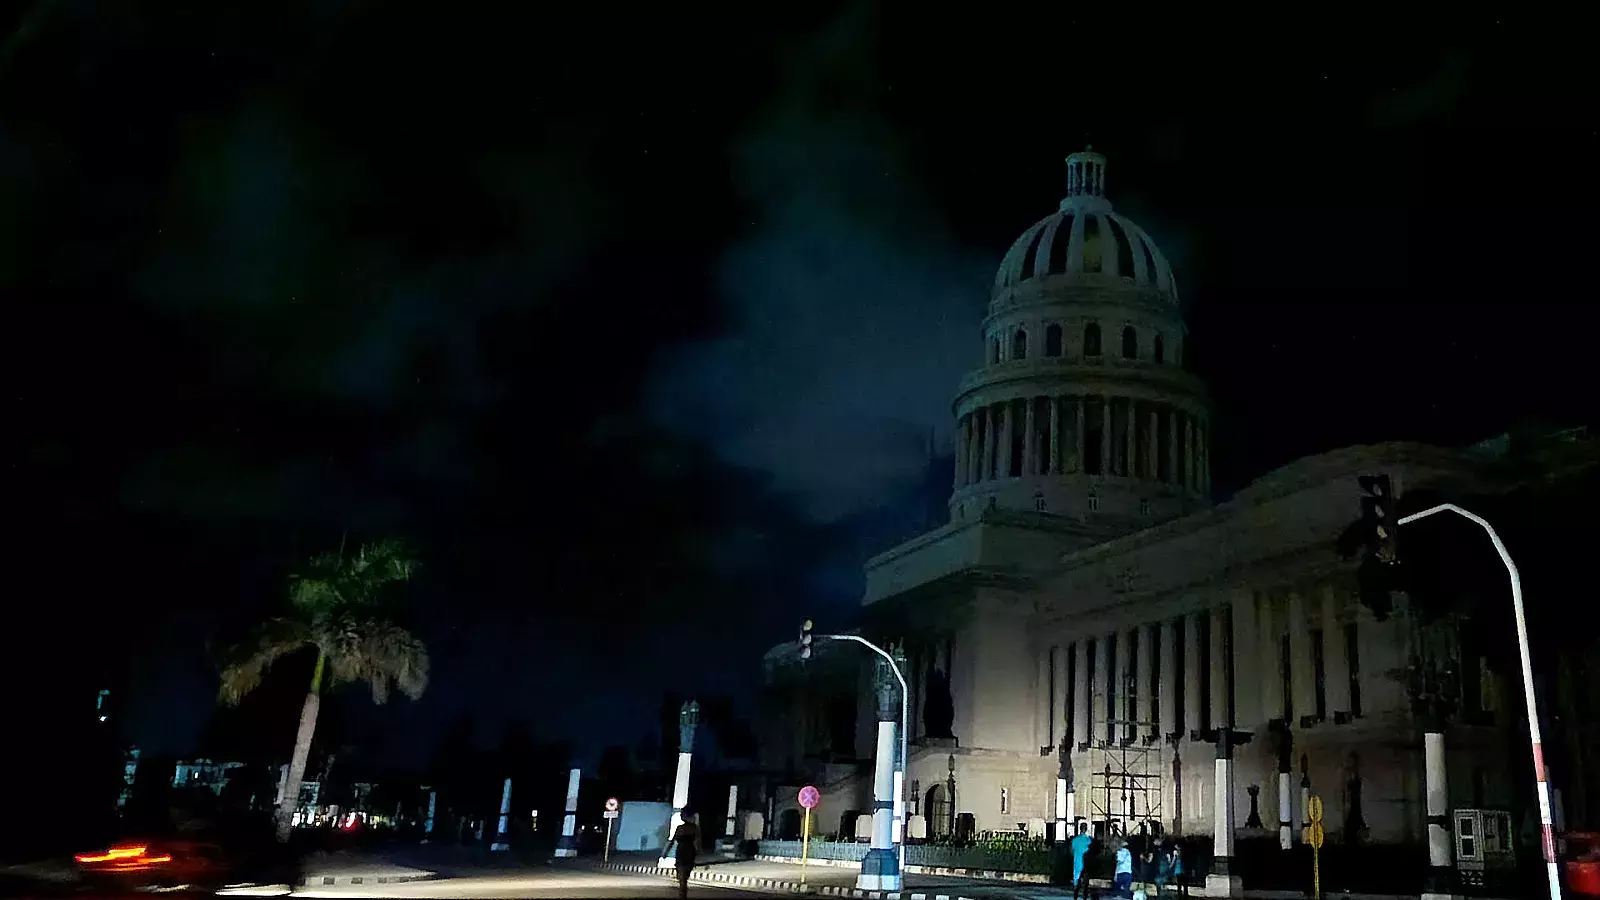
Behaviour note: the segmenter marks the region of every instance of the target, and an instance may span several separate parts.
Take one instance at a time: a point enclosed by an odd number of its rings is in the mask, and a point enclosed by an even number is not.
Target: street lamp
[[[1533,684],[1530,654],[1519,571],[1498,533],[1485,519],[1454,504],[1444,503],[1401,518],[1396,524],[1403,525],[1446,511],[1452,512],[1477,524],[1488,534],[1509,575],[1513,603],[1525,702],[1527,712],[1541,826],[1541,839],[1551,897],[1556,900],[1562,897],[1554,846],[1551,799],[1543,756],[1539,717]]]
[[[901,877],[905,872],[906,818],[904,814],[907,807],[904,795],[904,767],[908,764],[907,745],[907,736],[909,725],[909,692],[905,677],[893,656],[875,644],[858,635],[840,634],[812,635],[812,621],[808,619],[803,623],[800,647],[803,659],[810,657],[812,637],[827,641],[853,641],[866,647],[887,662],[901,689],[901,722],[899,738],[899,763],[896,769],[895,801],[900,813],[898,858]]]

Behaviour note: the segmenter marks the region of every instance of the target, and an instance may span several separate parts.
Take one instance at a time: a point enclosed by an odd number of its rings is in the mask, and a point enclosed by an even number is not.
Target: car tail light
[[[160,852],[152,853],[146,845],[119,845],[100,852],[77,854],[75,858],[79,864],[101,869],[120,871],[137,871],[172,861],[170,854]]]

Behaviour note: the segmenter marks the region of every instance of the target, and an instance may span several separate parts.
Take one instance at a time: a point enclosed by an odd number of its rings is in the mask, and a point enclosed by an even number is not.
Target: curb
[[[390,884],[423,881],[435,878],[435,873],[428,872],[414,875],[380,876],[307,876],[302,886],[309,887],[361,885],[366,884]]]
[[[751,889],[790,893],[801,893],[853,898],[857,900],[975,900],[961,895],[915,891],[876,891],[832,886],[814,887],[793,881],[730,875],[709,869],[695,869],[690,876],[690,881],[727,884]],[[602,864],[600,868],[631,873],[673,878],[670,870],[665,871],[654,866],[615,864]]]

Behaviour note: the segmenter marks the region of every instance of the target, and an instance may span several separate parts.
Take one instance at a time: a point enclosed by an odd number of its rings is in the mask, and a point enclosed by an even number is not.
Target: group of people
[[[1111,841],[1115,861],[1112,890],[1119,897],[1134,897],[1133,885],[1137,866],[1142,882],[1153,886],[1155,896],[1164,893],[1169,882],[1182,895],[1187,896],[1188,890],[1181,847],[1175,843],[1152,837],[1141,837],[1137,858],[1131,842],[1120,834],[1113,834]],[[1072,882],[1074,886],[1074,899],[1094,897],[1090,889],[1087,863],[1095,848],[1095,841],[1088,831],[1088,823],[1080,821],[1077,833],[1069,843],[1072,860]]]

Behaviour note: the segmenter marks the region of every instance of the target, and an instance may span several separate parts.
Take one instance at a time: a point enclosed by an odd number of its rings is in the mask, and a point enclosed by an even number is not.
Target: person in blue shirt
[[[1081,898],[1089,900],[1090,894],[1085,862],[1093,840],[1088,834],[1088,823],[1080,822],[1078,826],[1078,833],[1070,842],[1073,864],[1073,870],[1074,900]]]
[[[1119,896],[1131,897],[1132,893],[1133,869],[1133,857],[1130,847],[1124,842],[1117,848],[1115,860],[1114,889]]]

